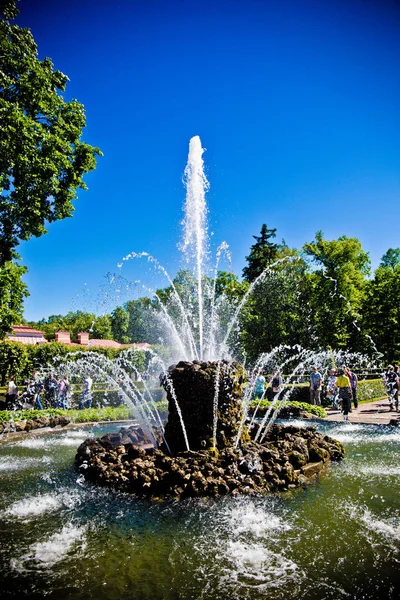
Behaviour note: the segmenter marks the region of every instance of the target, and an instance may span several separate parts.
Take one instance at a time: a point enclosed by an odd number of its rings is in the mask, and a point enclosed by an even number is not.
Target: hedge
[[[322,406],[312,405],[306,402],[301,402],[289,400],[282,403],[282,408],[291,407],[297,408],[305,411],[315,415],[320,418],[324,418],[328,415],[325,410]],[[271,402],[267,400],[262,400],[259,405],[259,409],[262,413],[271,406]],[[255,409],[260,401],[256,400],[253,400],[250,405],[250,409]]]
[[[0,411],[0,423],[12,421],[19,421],[38,418],[56,416],[65,416],[71,419],[71,421],[76,423],[104,421],[125,420],[132,419],[132,414],[129,408],[124,405],[117,407],[109,407],[98,409],[93,408],[89,409],[77,410],[74,409],[70,410],[52,409],[36,410]]]
[[[16,383],[20,385],[29,377],[33,369],[39,369],[40,367],[53,366],[55,358],[65,358],[67,354],[80,353],[95,353],[104,355],[111,359],[118,357],[122,352],[126,352],[128,348],[112,348],[71,346],[57,342],[52,342],[44,344],[31,344],[27,345],[19,342],[5,340],[0,342],[0,385],[5,385],[7,379],[11,376],[15,377]],[[131,353],[131,362],[139,372],[144,372],[150,355],[149,353],[143,350],[137,350],[133,349]]]

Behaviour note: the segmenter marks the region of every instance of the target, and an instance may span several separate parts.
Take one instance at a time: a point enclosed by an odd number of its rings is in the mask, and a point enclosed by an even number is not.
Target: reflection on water
[[[347,458],[343,463],[332,465],[316,485],[279,495],[260,498],[187,500],[183,502],[148,503],[105,489],[99,489],[85,482],[74,469],[76,447],[89,435],[102,435],[121,426],[114,425],[27,438],[0,447],[0,519],[2,526],[0,581],[1,598],[21,597],[126,599],[242,599],[349,599],[399,598],[400,504],[400,433],[398,429],[350,424],[319,423],[318,428],[345,443]]]

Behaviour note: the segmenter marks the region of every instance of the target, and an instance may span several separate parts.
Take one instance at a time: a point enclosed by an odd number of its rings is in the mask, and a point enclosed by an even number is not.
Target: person
[[[255,386],[254,397],[256,398],[260,398],[262,397],[264,393],[265,383],[266,382],[265,377],[260,372],[255,381]]]
[[[82,389],[81,398],[79,406],[79,410],[82,410],[85,402],[87,404],[87,408],[91,408],[91,390],[93,381],[89,374],[84,379],[82,385]]]
[[[56,407],[66,410],[68,405],[69,400],[70,388],[69,382],[66,375],[62,375],[60,382],[59,380],[58,393],[58,398],[57,402]]]
[[[358,382],[358,378],[356,374],[351,370],[351,367],[347,367],[347,369],[345,373],[349,379],[351,387],[353,404],[354,404],[354,408],[358,408],[357,390]]]
[[[321,404],[320,395],[321,388],[322,382],[322,377],[318,370],[316,366],[314,366],[310,375],[310,403],[319,405]]]
[[[399,407],[399,399],[400,379],[400,375],[398,365],[393,365],[394,371],[396,373],[397,379],[396,385],[395,389],[396,389],[394,396],[394,398],[396,410],[398,413]]]
[[[32,397],[33,401],[33,406],[39,410],[44,410],[40,399],[40,395],[43,389],[43,384],[35,370],[32,373],[31,379],[27,381],[26,392],[28,396]]]
[[[282,385],[282,378],[279,370],[276,370],[271,380],[270,394],[270,398],[269,399],[271,400],[280,393]]]
[[[344,369],[338,369],[338,376],[334,388],[339,390],[339,399],[341,403],[342,407],[342,412],[344,416],[344,420],[348,422],[348,415],[351,409],[351,401],[352,397],[351,386],[350,381],[348,377],[345,373]]]
[[[52,372],[50,372],[48,376],[44,382],[45,398],[45,402],[48,408],[54,408],[58,403],[58,387],[57,382]]]
[[[337,378],[337,374],[336,369],[332,368],[330,371],[330,373],[326,388],[326,397],[327,401],[331,404],[333,409],[338,409],[339,407],[337,400],[338,395],[335,389],[335,385]]]
[[[5,399],[6,401],[6,410],[13,410],[15,407],[15,402],[18,395],[18,388],[16,384],[15,385],[14,377],[10,376],[8,379],[7,391]]]
[[[392,411],[394,402],[396,404],[396,408],[398,411],[398,374],[395,370],[393,365],[388,365],[388,368],[383,378],[386,386],[386,390],[388,395],[389,405],[389,410]]]

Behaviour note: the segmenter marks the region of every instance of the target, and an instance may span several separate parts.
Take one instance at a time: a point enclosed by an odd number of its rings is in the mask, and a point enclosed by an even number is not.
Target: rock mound
[[[290,489],[308,482],[314,475],[322,470],[328,461],[342,459],[344,452],[340,443],[318,433],[314,427],[303,429],[292,426],[273,425],[265,442],[260,444],[250,440],[237,448],[229,447],[221,449],[215,456],[204,450],[178,452],[175,456],[168,455],[161,450],[148,445],[144,432],[134,427],[123,429],[117,434],[109,434],[98,440],[88,439],[79,447],[76,459],[78,467],[87,480],[140,496],[177,498],[243,494],[252,495]],[[140,440],[142,445],[138,445],[131,440]]]

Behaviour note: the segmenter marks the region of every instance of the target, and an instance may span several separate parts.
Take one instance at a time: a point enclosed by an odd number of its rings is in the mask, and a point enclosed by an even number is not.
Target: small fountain
[[[315,428],[300,429],[273,424],[284,400],[275,397],[269,410],[257,428],[253,417],[250,429],[247,425],[248,408],[254,386],[242,364],[234,359],[229,342],[237,324],[240,311],[252,291],[266,276],[267,270],[254,281],[240,303],[234,307],[224,296],[216,299],[215,284],[221,254],[229,252],[225,241],[218,249],[214,277],[210,277],[208,265],[207,210],[205,199],[208,182],[205,175],[200,137],[190,139],[188,163],[185,171],[186,197],[183,241],[181,248],[188,264],[192,266],[194,296],[186,306],[165,269],[147,253],[132,253],[123,259],[145,258],[167,277],[172,290],[168,306],[156,295],[160,308],[158,313],[170,334],[171,345],[175,344],[178,361],[167,369],[158,356],[153,356],[153,366],[163,369],[160,380],[168,398],[168,418],[165,428],[152,407],[150,390],[140,391],[126,372],[122,360],[112,363],[103,357],[94,359],[101,373],[114,372],[107,377],[122,389],[122,398],[132,404],[139,424],[97,440],[89,439],[80,446],[77,456],[77,463],[85,478],[129,492],[153,497],[168,496],[178,497],[226,494],[260,494],[277,489],[287,489],[304,483],[330,460],[339,460],[344,454],[340,443],[320,435]],[[288,362],[299,359],[292,373],[303,371],[322,356],[297,348],[289,349],[282,347],[274,351],[282,354],[290,349]],[[268,364],[275,352],[259,357],[256,367],[258,373]]]

